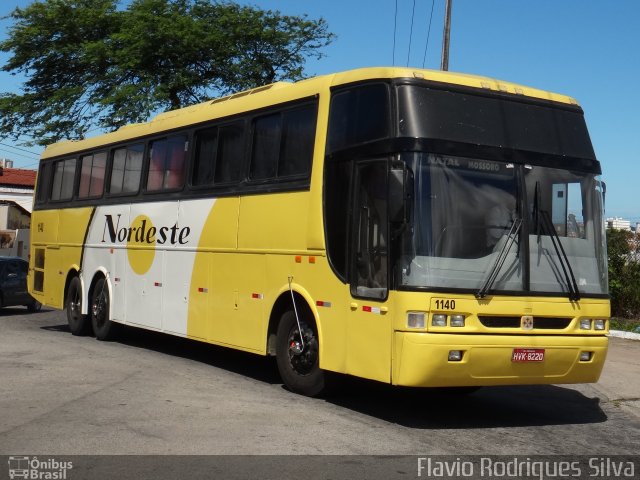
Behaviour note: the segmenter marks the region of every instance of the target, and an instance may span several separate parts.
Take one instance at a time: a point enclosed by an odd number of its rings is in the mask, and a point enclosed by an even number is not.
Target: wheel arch
[[[66,307],[67,298],[68,294],[69,287],[71,282],[74,277],[79,277],[81,283],[81,287],[84,293],[82,278],[80,278],[79,267],[74,265],[70,268],[68,272],[65,280],[65,284],[63,292],[63,298],[61,303],[63,307]]]
[[[280,292],[271,310],[267,332],[267,337],[266,354],[270,356],[275,356],[276,352],[276,344],[277,332],[281,317],[288,310],[294,310],[291,292],[287,284]],[[320,354],[322,350],[322,331],[318,313],[311,297],[307,291],[298,285],[292,283],[293,296],[295,300],[295,306],[299,315],[308,321],[312,321],[316,329],[320,346]]]

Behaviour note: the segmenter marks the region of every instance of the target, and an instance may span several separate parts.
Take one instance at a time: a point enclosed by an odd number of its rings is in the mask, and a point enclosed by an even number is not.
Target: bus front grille
[[[482,325],[488,328],[521,328],[521,317],[517,316],[486,316],[482,315],[478,317]],[[536,329],[546,329],[561,330],[567,328],[571,322],[573,318],[555,317],[534,317],[533,328]]]

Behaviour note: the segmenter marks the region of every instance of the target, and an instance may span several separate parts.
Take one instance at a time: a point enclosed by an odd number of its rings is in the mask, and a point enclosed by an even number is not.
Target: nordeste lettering
[[[139,227],[119,227],[121,214],[118,214],[114,225],[113,215],[105,215],[105,223],[101,242],[121,243],[128,242],[164,245],[166,243],[173,245],[183,245],[188,243],[188,239],[190,232],[190,227],[186,226],[181,228],[176,223],[172,226],[164,226],[157,228],[153,226],[148,227],[146,219],[143,219]]]

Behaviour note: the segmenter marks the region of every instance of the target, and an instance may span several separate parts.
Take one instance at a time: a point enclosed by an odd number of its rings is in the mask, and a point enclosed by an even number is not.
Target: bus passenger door
[[[391,316],[387,309],[388,285],[388,232],[387,205],[388,161],[380,160],[360,162],[357,166],[353,191],[354,198],[351,227],[350,292],[351,297],[348,316],[347,337],[347,373],[385,382],[390,382],[392,325]]]

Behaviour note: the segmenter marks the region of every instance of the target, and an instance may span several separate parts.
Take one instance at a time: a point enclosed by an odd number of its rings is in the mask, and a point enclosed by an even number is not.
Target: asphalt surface
[[[502,387],[486,388],[465,397],[449,397],[421,390],[401,389],[351,378],[342,379],[341,388],[331,397],[314,399],[292,394],[281,385],[274,360],[136,329],[127,329],[119,342],[101,342],[89,337],[74,337],[69,333],[63,311],[47,311],[29,315],[23,307],[0,310],[0,455],[176,455],[285,455],[294,454],[317,455],[609,455],[638,454],[640,442],[640,342],[613,338],[601,381],[594,385]]]

